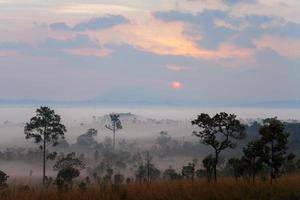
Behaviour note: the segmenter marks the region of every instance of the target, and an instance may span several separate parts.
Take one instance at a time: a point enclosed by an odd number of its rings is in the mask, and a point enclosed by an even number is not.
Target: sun
[[[175,89],[176,90],[182,89],[183,86],[181,82],[177,81],[173,81],[171,84],[171,88]]]

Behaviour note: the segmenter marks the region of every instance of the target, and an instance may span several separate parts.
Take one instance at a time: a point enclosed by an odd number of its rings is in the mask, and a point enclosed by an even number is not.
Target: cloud
[[[249,49],[237,48],[230,44],[226,43],[220,43],[216,49],[206,49],[197,44],[199,38],[199,34],[194,35],[185,33],[187,31],[185,23],[178,21],[170,22],[159,20],[151,15],[147,15],[141,20],[136,20],[129,24],[121,26],[113,27],[113,28],[96,32],[89,32],[90,37],[99,38],[102,44],[122,44],[122,43],[130,45],[140,50],[158,54],[159,55],[186,56],[187,57],[211,59],[217,59],[227,57],[248,57],[251,53]]]
[[[192,24],[189,28],[185,33],[195,35],[201,35],[201,39],[198,42],[201,47],[209,49],[217,49],[220,44],[225,41],[233,35],[237,31],[232,29],[225,26],[216,26],[215,21],[219,19],[226,19],[233,21],[232,19],[229,19],[227,12],[216,10],[209,10],[202,12],[195,15],[188,13],[184,13],[176,11],[158,12],[154,13],[154,16],[162,20],[167,22],[176,21],[181,21]]]
[[[223,0],[226,4],[230,5],[234,5],[240,3],[248,3],[253,4],[257,2],[257,0]]]
[[[110,28],[117,25],[129,23],[130,21],[126,18],[120,15],[106,15],[108,16],[96,17],[98,18],[93,18],[85,22],[82,22],[77,24],[72,27],[63,22],[54,23],[50,24],[50,28],[53,30],[58,31],[77,31],[96,30]]]
[[[167,64],[165,67],[169,70],[178,72],[186,70],[189,70],[191,68],[187,67],[174,64]]]
[[[283,1],[279,0],[263,0],[265,1],[259,0],[261,1],[257,1],[257,3],[253,4],[246,4],[242,3],[232,7],[230,11],[230,14],[235,17],[242,17],[254,15],[261,16],[268,16],[282,18],[290,22],[300,23],[300,15],[299,13],[300,1],[296,0]]]
[[[265,35],[254,41],[255,44],[257,48],[262,49],[271,49],[279,54],[283,56],[290,57],[300,57],[300,38],[298,39],[294,39],[282,38],[274,36],[269,35]]]
[[[19,50],[24,49],[28,47],[28,45],[24,43],[14,42],[0,42],[0,50]]]
[[[212,50],[216,50],[223,43],[230,43],[242,48],[254,48],[255,46],[253,43],[255,39],[262,37],[263,35],[270,34],[280,37],[291,38],[300,38],[300,24],[287,21],[283,18],[275,16],[252,15],[238,16],[232,16],[230,11],[211,10],[207,10],[196,14],[184,13],[179,11],[155,12],[154,16],[159,19],[168,22],[180,21],[189,24],[189,25],[185,27],[184,33],[196,38],[198,36],[197,42],[200,47]]]
[[[89,36],[81,34],[79,34],[74,37],[75,38],[63,39],[65,40],[50,38],[46,39],[45,41],[40,44],[41,49],[42,48],[55,49],[65,49],[84,48],[100,48],[98,41],[92,40],[89,37]]]

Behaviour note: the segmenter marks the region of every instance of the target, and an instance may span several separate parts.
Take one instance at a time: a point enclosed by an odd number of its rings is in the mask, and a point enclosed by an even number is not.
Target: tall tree
[[[287,149],[288,151],[288,140],[289,134],[285,132],[285,127],[283,123],[275,117],[276,118],[269,118],[264,120],[263,122],[263,126],[260,128],[259,133],[261,136],[261,141],[263,145],[263,149],[264,155],[263,159],[265,163],[269,166],[270,172],[270,182],[272,183],[274,179],[278,178],[281,174],[281,169],[285,162],[294,158],[294,154],[288,154]]]
[[[109,115],[110,117],[110,123],[109,125],[105,125],[105,127],[113,132],[113,150],[115,150],[115,135],[116,131],[121,129],[123,128],[121,122],[119,118],[119,116],[120,115],[116,114],[113,113]]]
[[[33,138],[35,143],[39,144],[40,145],[40,149],[43,150],[43,183],[45,183],[46,177],[46,161],[47,157],[46,153],[47,151],[47,147],[50,145],[55,146],[59,143],[57,142],[61,139],[64,139],[64,135],[66,131],[67,131],[65,127],[61,122],[61,118],[59,115],[55,114],[55,111],[50,109],[49,107],[41,107],[36,110],[36,116],[35,116],[30,119],[30,122],[26,123],[24,130],[25,136],[26,134],[26,139],[30,139]]]
[[[235,140],[245,138],[245,126],[237,118],[236,120],[236,115],[232,114],[228,114],[224,112],[221,112],[212,117],[207,114],[203,113],[198,116],[198,118],[192,121],[192,125],[197,125],[200,129],[198,132],[194,131],[194,135],[200,138],[200,142],[206,145],[211,146],[214,150],[214,177],[215,183],[217,180],[217,165],[219,160],[219,156],[222,151],[228,148],[235,148],[236,144]]]

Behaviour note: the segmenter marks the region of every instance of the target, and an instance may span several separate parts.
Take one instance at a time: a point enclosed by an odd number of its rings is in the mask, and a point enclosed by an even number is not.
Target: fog
[[[120,117],[123,127],[123,129],[117,132],[117,143],[125,139],[127,143],[124,147],[127,151],[133,154],[137,152],[150,149],[159,156],[152,157],[154,161],[161,169],[166,169],[171,165],[177,169],[194,158],[200,158],[209,152],[209,148],[199,144],[199,140],[191,134],[196,127],[192,127],[190,121],[200,113],[204,112],[212,114],[223,111],[230,113],[234,113],[245,123],[264,118],[277,116],[279,118],[285,120],[300,120],[300,109],[242,108],[187,108],[179,107],[175,108],[151,107],[142,108],[134,107],[52,107],[57,114],[61,115],[63,124],[67,127],[66,139],[71,146],[68,150],[62,149],[58,151],[67,152],[74,151],[84,153],[87,159],[92,159],[96,148],[84,148],[76,146],[77,137],[85,133],[90,128],[98,129],[98,133],[94,140],[99,143],[103,142],[112,136],[111,132],[105,128],[105,115],[112,113],[123,113]],[[36,107],[15,107],[1,106],[0,111],[0,150],[8,152],[10,148],[15,148],[10,151],[25,152],[25,149],[38,149],[38,146],[29,140],[25,140],[24,130],[24,126],[35,114]],[[29,177],[30,171],[35,171],[30,177],[39,177],[41,173],[41,163],[38,157],[31,161],[24,159],[24,161],[20,160],[4,160],[0,161],[1,169],[5,171],[13,177]],[[181,150],[185,153],[167,153],[168,156],[160,156],[159,151],[153,149],[157,143],[156,139],[161,131],[166,131],[173,141],[169,146],[183,145]],[[49,176],[56,175],[52,170],[53,162],[49,162],[47,167]],[[184,142],[188,142],[195,145],[189,150],[184,147]],[[127,173],[132,175],[134,173],[127,168]],[[129,146],[134,144],[134,148]],[[93,166],[96,163],[91,162]]]
[[[223,111],[230,113],[235,113],[240,119],[245,120],[272,117],[276,116],[281,119],[286,120],[300,120],[300,109],[284,108],[224,108],[220,107],[212,108],[200,108],[168,107],[148,107],[144,108],[132,107],[53,107],[53,108],[57,114],[61,115],[63,123],[65,124],[68,130],[66,137],[72,142],[79,135],[89,128],[94,128],[99,129],[99,140],[102,137],[109,136],[109,132],[100,124],[95,124],[93,120],[93,116],[99,117],[113,112],[118,113],[131,113],[136,115],[145,120],[148,119],[155,119],[159,120],[166,119],[175,120],[183,122],[179,124],[165,125],[159,125],[155,124],[154,126],[145,124],[132,126],[131,123],[120,132],[121,137],[135,139],[133,138],[140,139],[144,137],[148,138],[153,136],[162,130],[168,130],[171,135],[178,136],[187,136],[191,134],[190,120],[196,117],[198,114],[203,112],[212,114]],[[29,121],[29,120],[35,113],[36,107],[14,107],[2,106],[0,109],[0,144],[6,146],[8,145],[19,146],[24,142],[24,132],[23,134],[24,123]]]

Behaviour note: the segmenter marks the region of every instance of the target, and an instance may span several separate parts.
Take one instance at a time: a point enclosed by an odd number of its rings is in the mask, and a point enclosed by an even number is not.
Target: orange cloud
[[[75,55],[84,56],[92,56],[101,57],[105,57],[111,54],[112,52],[112,50],[106,49],[94,49],[84,48],[80,48],[78,49],[65,49],[64,51],[71,54]]]
[[[241,48],[236,47],[233,45],[225,43],[221,45],[217,50],[209,50],[199,47],[196,41],[202,37],[197,35],[197,38],[190,37],[184,34],[186,26],[183,22],[163,22],[154,18],[149,13],[139,19],[140,20],[132,20],[131,24],[122,25],[106,30],[96,32],[92,31],[85,32],[92,37],[97,38],[102,44],[111,43],[115,43],[120,44],[125,43],[135,47],[136,48],[145,51],[161,55],[184,56],[207,59],[232,58],[236,57],[241,58],[250,57],[253,52],[251,49]]]

